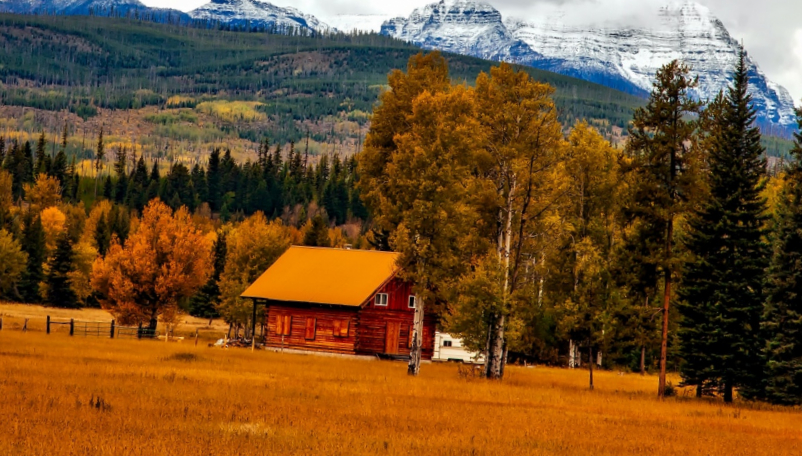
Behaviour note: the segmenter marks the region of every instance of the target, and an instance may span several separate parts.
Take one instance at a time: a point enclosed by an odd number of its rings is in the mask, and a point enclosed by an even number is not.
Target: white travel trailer
[[[461,339],[452,336],[446,333],[436,332],[435,337],[434,353],[432,359],[435,362],[459,362],[477,364],[484,364],[484,356],[480,353],[468,351],[463,345]]]

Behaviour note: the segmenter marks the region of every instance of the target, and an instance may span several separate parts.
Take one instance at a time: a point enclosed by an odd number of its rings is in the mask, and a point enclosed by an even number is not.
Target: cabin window
[[[278,336],[291,336],[292,321],[292,317],[289,315],[277,315],[276,319],[276,323],[275,334]]]
[[[409,297],[408,304],[408,308],[413,309],[417,308],[416,307],[416,296],[412,295],[410,296]]]
[[[442,346],[445,347],[452,347],[452,341],[448,340],[444,340],[442,343]]]
[[[378,306],[383,306],[383,307],[388,305],[388,294],[386,293],[377,293],[375,297],[375,305]]]
[[[305,335],[305,340],[314,340],[316,335],[316,319],[312,317],[306,318]]]
[[[333,320],[333,336],[336,337],[346,338],[349,336],[349,332],[350,320]]]

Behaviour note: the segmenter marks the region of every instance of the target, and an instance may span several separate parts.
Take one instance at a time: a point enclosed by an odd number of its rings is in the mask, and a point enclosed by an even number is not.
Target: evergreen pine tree
[[[688,377],[702,384],[709,381],[723,393],[725,402],[732,402],[734,388],[739,388],[743,397],[754,397],[760,394],[761,346],[759,330],[763,303],[763,286],[770,252],[765,241],[766,201],[761,195],[766,169],[760,132],[754,124],[755,113],[748,90],[748,72],[745,53],[742,49],[733,84],[728,91],[716,126],[708,161],[710,169],[710,196],[692,220],[688,246],[695,259],[690,263],[683,282],[683,314],[689,317],[682,323],[685,328],[681,334],[689,347],[704,351],[704,370]]]
[[[24,224],[22,234],[22,249],[28,254],[28,258],[26,268],[21,277],[19,288],[20,294],[25,301],[31,303],[40,302],[41,298],[40,293],[40,282],[44,279],[43,270],[43,264],[46,258],[45,232],[40,218],[34,215],[29,211],[25,216]]]
[[[101,256],[105,256],[105,255],[109,248],[111,243],[111,230],[109,225],[107,222],[105,213],[102,213],[97,223],[94,235],[95,240],[97,245],[98,251]]]
[[[76,308],[80,307],[77,297],[70,285],[70,279],[69,274],[73,269],[73,249],[72,242],[66,230],[58,237],[55,252],[49,264],[48,273],[46,278],[47,290],[45,298],[45,302],[55,307],[72,308]]]
[[[325,217],[319,214],[312,218],[311,226],[305,234],[303,242],[305,246],[330,247],[331,243],[330,242],[328,230],[328,223]]]
[[[45,157],[47,157],[46,146],[47,142],[45,133],[42,131],[39,138],[37,142],[36,151],[36,155],[35,174],[46,173],[50,173],[45,164]]]
[[[220,149],[214,149],[210,156],[206,174],[208,197],[207,201],[209,204],[212,211],[217,211],[221,210],[222,198],[223,193],[222,184],[222,178],[220,164]]]
[[[212,275],[207,282],[191,300],[189,310],[190,315],[201,318],[206,318],[210,319],[219,317],[217,306],[219,302],[220,293],[219,284],[220,277],[225,267],[227,250],[226,234],[220,233],[213,246],[214,260],[214,270]]]
[[[635,111],[632,125],[629,130],[630,140],[626,148],[632,160],[629,167],[634,174],[633,181],[632,200],[626,210],[639,226],[640,232],[652,234],[656,237],[643,240],[652,249],[645,264],[650,271],[657,264],[655,271],[662,275],[663,300],[662,331],[658,396],[665,396],[669,328],[672,287],[679,264],[674,235],[675,221],[692,208],[690,201],[697,191],[698,173],[694,169],[694,150],[688,147],[695,142],[698,121],[692,118],[701,105],[691,97],[690,91],[696,87],[697,81],[690,79],[688,66],[677,61],[672,61],[657,72],[655,84],[646,106]],[[654,276],[653,281],[658,282],[659,278]]]
[[[802,108],[797,113],[800,132],[795,134],[795,146],[791,153],[793,158],[789,167],[774,227],[774,251],[767,281],[767,300],[763,316],[762,329],[767,341],[765,349],[766,366],[765,395],[770,402],[788,405],[802,405]]]
[[[98,192],[98,186],[101,176],[101,172],[103,169],[103,161],[105,157],[105,148],[103,136],[103,129],[102,126],[99,132],[98,139],[95,156],[94,166],[96,174],[95,181],[95,197],[97,200]]]
[[[49,174],[57,179],[63,188],[65,188],[67,173],[67,168],[68,164],[66,154],[67,141],[68,133],[67,126],[65,125],[62,136],[62,143],[51,165]]]
[[[121,204],[125,203],[127,198],[128,184],[127,166],[128,152],[126,148],[122,147],[117,150],[114,168],[117,179],[114,190],[114,199],[117,203]]]
[[[114,186],[110,175],[107,175],[104,182],[103,189],[103,197],[108,200],[113,200],[114,192]]]
[[[30,142],[26,142],[24,143],[22,156],[23,154],[22,160],[18,164],[21,168],[21,175],[23,179],[23,183],[31,183],[35,181],[33,168],[34,162],[33,153]]]

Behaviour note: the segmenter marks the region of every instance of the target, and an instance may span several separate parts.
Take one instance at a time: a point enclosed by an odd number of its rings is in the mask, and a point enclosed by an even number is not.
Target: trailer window
[[[442,343],[442,346],[447,347],[452,347],[452,341],[448,340],[444,340]]]

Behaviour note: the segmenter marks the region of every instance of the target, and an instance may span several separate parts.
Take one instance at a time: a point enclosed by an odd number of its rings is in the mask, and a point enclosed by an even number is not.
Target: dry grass
[[[3,330],[0,334],[0,454],[184,455],[207,454],[332,454],[417,454],[462,455],[466,454],[599,455],[657,454],[674,455],[763,455],[802,454],[802,414],[795,410],[742,408],[679,398],[660,402],[654,399],[655,378],[604,372],[597,373],[597,390],[586,391],[586,372],[541,368],[510,368],[503,384],[461,379],[454,365],[424,365],[420,379],[407,378],[404,364],[237,350],[228,350],[144,341],[86,339]]]

